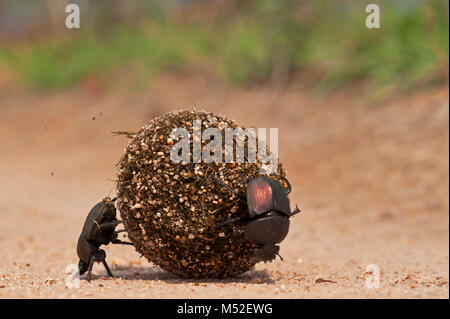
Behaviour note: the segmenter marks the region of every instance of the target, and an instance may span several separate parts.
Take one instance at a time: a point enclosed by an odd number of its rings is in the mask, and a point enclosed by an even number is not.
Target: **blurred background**
[[[105,86],[112,85],[122,73],[127,73],[127,80],[144,86],[160,72],[187,70],[214,75],[234,86],[272,85],[284,86],[297,81],[303,82],[317,90],[327,92],[339,86],[357,84],[362,88],[384,94],[445,83],[448,79],[448,1],[436,0],[428,1],[404,0],[380,2],[382,13],[380,29],[367,29],[364,24],[366,16],[365,9],[367,3],[350,1],[294,1],[253,0],[247,1],[231,0],[195,1],[191,0],[149,1],[132,0],[94,1],[9,1],[1,0],[0,5],[0,39],[2,46],[0,61],[8,66],[26,86],[41,89],[51,89],[72,87],[94,76]],[[78,3],[81,13],[81,29],[65,29],[65,7],[70,3]]]
[[[168,1],[118,0],[103,1],[83,0],[0,0],[0,211],[3,221],[0,231],[0,297],[136,297],[168,297],[190,295],[194,297],[258,297],[263,293],[269,297],[448,297],[449,121],[448,85],[449,77],[449,2],[444,0],[338,1],[310,0],[172,0]],[[178,109],[195,108],[220,113],[246,126],[279,128],[279,157],[293,186],[291,198],[304,212],[293,220],[290,233],[280,250],[285,262],[257,266],[257,271],[217,289],[222,283],[212,282],[200,287],[165,274],[141,259],[134,251],[120,247],[105,248],[123,286],[134,289],[107,289],[119,284],[113,280],[103,282],[106,292],[93,283],[78,292],[64,289],[64,267],[77,262],[75,243],[90,207],[107,195],[114,195],[115,167],[128,140],[124,137],[113,137],[111,132],[120,130],[135,131],[156,116]],[[383,290],[364,289],[366,264],[380,265]],[[381,29],[367,29],[365,7],[370,3],[379,4]],[[80,6],[80,29],[66,29],[66,6],[72,2]],[[148,279],[154,289],[141,291],[135,287],[146,287]],[[331,279],[331,283],[316,282],[318,278]],[[185,284],[175,291],[173,283]]]

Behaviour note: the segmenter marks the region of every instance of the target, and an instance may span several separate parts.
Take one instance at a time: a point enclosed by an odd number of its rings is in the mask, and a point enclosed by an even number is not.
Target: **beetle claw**
[[[293,217],[292,216],[297,214],[301,212],[301,210],[299,209],[297,204],[296,203],[296,207],[291,213],[290,211],[289,217]]]

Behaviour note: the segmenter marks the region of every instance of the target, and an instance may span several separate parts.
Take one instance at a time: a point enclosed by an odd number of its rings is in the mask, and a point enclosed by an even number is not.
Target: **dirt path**
[[[0,210],[2,221],[0,228],[0,297],[54,298],[83,297],[216,298],[285,298],[357,298],[376,297],[449,298],[449,147],[449,118],[448,89],[443,89],[414,95],[376,107],[365,107],[355,100],[338,95],[325,101],[311,98],[301,90],[230,90],[208,79],[166,76],[157,80],[146,93],[118,91],[93,94],[81,90],[54,94],[0,93]],[[125,138],[109,136],[112,130],[136,130],[150,119],[169,110],[194,106],[226,115],[245,125],[279,128],[280,158],[294,187],[290,202],[298,203],[304,212],[293,219],[290,233],[280,248],[285,261],[257,265],[255,270],[233,279],[196,281],[182,280],[150,264],[129,247],[105,247],[116,279],[104,278],[103,267],[95,266],[96,280],[90,283],[82,280],[80,289],[65,289],[66,265],[77,263],[75,245],[84,219],[92,205],[108,194],[114,185],[115,166],[127,142]],[[366,288],[366,267],[375,263],[380,269],[380,288]]]

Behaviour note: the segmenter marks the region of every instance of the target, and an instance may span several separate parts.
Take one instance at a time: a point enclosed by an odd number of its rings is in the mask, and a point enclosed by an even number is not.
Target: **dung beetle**
[[[247,203],[248,211],[248,217],[241,219],[232,219],[218,225],[218,227],[231,223],[245,223],[244,227],[237,232],[237,235],[244,234],[250,242],[259,246],[255,249],[255,254],[258,259],[265,262],[274,260],[277,255],[282,259],[279,253],[279,248],[278,244],[287,236],[290,223],[289,218],[294,215],[300,212],[296,204],[296,210],[291,211],[288,195],[291,191],[291,186],[288,180],[284,176],[283,178],[288,186],[285,190],[277,180],[263,176],[259,176],[250,180],[247,186],[246,196],[242,195],[214,176],[214,180]]]
[[[125,231],[125,229],[117,231],[115,231],[115,227],[124,221],[116,220],[116,210],[114,204],[115,199],[113,199],[106,197],[92,208],[86,219],[77,243],[77,252],[79,259],[78,267],[80,275],[81,275],[88,271],[87,280],[90,281],[92,269],[95,262],[102,262],[109,276],[113,278],[113,276],[105,260],[106,254],[104,250],[99,248],[102,245],[108,245],[109,243],[118,244],[133,245],[129,242],[124,242],[118,239],[117,240],[118,233]]]

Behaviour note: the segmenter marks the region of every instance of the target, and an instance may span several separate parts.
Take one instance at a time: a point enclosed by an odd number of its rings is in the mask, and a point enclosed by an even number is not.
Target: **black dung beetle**
[[[269,177],[259,176],[250,180],[247,186],[246,196],[240,194],[215,176],[214,177],[215,181],[242,199],[246,201],[248,208],[248,217],[243,219],[232,219],[221,224],[218,227],[231,223],[245,222],[245,226],[237,232],[239,234],[245,234],[248,240],[259,246],[255,250],[255,254],[258,259],[265,262],[274,260],[277,255],[282,259],[279,253],[279,248],[278,244],[287,236],[290,223],[289,218],[294,215],[300,212],[297,205],[295,210],[291,212],[288,195],[291,191],[291,186],[287,179],[283,178],[288,186],[285,190],[278,181]]]
[[[129,242],[124,242],[116,238],[119,233],[127,230],[124,230],[115,231],[115,227],[124,221],[116,220],[116,210],[114,204],[115,199],[111,199],[107,197],[92,208],[87,217],[77,243],[77,252],[79,259],[78,267],[80,275],[81,275],[88,271],[87,280],[90,281],[94,262],[102,262],[109,276],[113,278],[113,276],[105,260],[106,255],[105,251],[98,248],[102,245],[108,245],[109,243],[118,244],[133,245]]]

